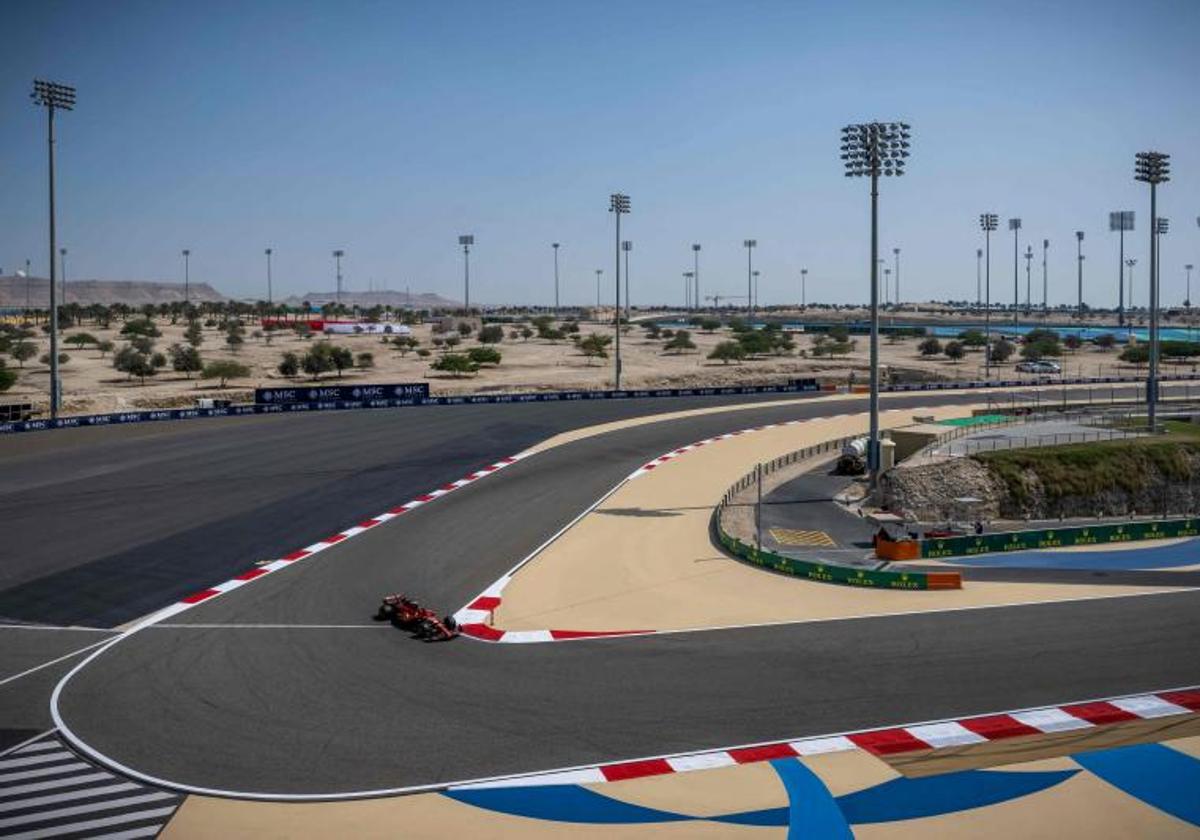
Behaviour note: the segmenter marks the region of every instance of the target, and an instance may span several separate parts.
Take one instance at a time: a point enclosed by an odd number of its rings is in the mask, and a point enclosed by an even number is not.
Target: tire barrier
[[[882,538],[877,540],[877,554],[888,559],[931,559],[1077,546],[1093,546],[1138,541],[1148,541],[1200,536],[1200,519],[1186,518],[1018,531],[894,541]]]

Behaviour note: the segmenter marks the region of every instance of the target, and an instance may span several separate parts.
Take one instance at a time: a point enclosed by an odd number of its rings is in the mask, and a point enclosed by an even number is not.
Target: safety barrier
[[[899,572],[865,569],[807,561],[778,554],[746,544],[725,532],[721,526],[719,512],[716,519],[718,538],[722,546],[733,555],[747,562],[782,573],[814,581],[877,589],[910,590],[941,590],[962,588],[961,575],[957,572]]]
[[[803,393],[829,390],[813,378],[786,385],[664,389],[561,391],[508,394],[471,395],[394,399],[342,400],[274,405],[245,404],[219,408],[169,409],[120,412],[0,423],[0,434],[57,429],[228,416],[238,416],[298,412],[330,411],[434,405],[494,404],[704,396]],[[1065,378],[1049,381],[1005,380],[884,385],[880,391],[888,393],[959,390],[1018,386],[1141,383],[1142,379],[1111,377]],[[1159,377],[1163,381],[1200,380],[1200,374],[1181,374]]]
[[[840,452],[843,446],[862,435],[852,435],[822,442],[781,456],[757,466],[728,489],[714,510],[713,521],[719,542],[731,554],[747,562],[782,573],[814,581],[877,589],[924,590],[961,589],[961,575],[957,572],[901,572],[861,569],[853,567],[802,560],[748,545],[725,531],[722,520],[724,512],[738,494],[771,473],[797,462],[833,452]]]
[[[1187,519],[1159,520],[1032,530],[896,541],[893,545],[919,544],[919,558],[937,558],[1076,546],[1086,546],[1200,536],[1200,519]]]

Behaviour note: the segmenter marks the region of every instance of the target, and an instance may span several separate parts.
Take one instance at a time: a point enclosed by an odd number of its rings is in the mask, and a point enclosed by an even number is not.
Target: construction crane
[[[705,295],[705,299],[713,302],[713,308],[720,309],[721,301],[740,300],[747,300],[749,296],[719,295]]]

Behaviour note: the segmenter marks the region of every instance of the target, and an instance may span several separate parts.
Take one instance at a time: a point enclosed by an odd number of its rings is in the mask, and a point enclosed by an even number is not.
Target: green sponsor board
[[[912,572],[895,572],[867,570],[809,562],[781,555],[765,550],[757,550],[718,529],[719,541],[730,553],[750,563],[790,575],[815,581],[879,589],[921,590],[929,588],[927,574]]]
[[[1126,542],[1192,537],[1200,534],[1200,519],[1180,519],[1175,520],[1136,522],[1105,525],[1070,527],[928,539],[921,540],[921,558],[937,558],[1076,546],[1099,545]]]

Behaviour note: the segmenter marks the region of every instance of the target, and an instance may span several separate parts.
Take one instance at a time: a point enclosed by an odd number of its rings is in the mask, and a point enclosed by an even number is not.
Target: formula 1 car
[[[396,627],[413,632],[414,637],[428,641],[439,641],[452,639],[459,634],[456,620],[451,615],[440,619],[435,611],[422,606],[416,601],[401,593],[395,593],[384,597],[375,617],[378,621],[389,620]]]

